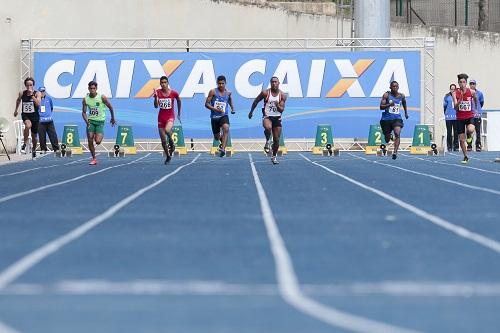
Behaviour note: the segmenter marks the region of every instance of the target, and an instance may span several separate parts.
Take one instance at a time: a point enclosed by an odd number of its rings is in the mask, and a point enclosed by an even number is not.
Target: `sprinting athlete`
[[[110,122],[113,127],[116,123],[113,108],[106,96],[97,93],[97,82],[91,80],[88,84],[88,88],[89,92],[83,100],[82,103],[82,116],[87,126],[87,135],[89,148],[92,158],[89,165],[96,165],[97,163],[94,142],[97,146],[102,142],[104,133],[104,128],[106,117],[106,107],[108,108],[111,114],[111,118]],[[88,116],[87,113],[87,108],[88,110]]]
[[[459,135],[460,146],[462,150],[464,157],[461,163],[465,164],[468,163],[469,159],[467,155],[467,146],[465,140],[466,135],[471,135],[475,132],[474,120],[473,103],[478,104],[478,99],[475,91],[467,88],[467,84],[468,74],[457,74],[459,86],[460,87],[453,92],[453,100],[455,108],[457,112],[457,131]]]
[[[381,128],[384,134],[385,140],[388,144],[391,139],[391,133],[394,133],[393,142],[394,140],[394,150],[391,159],[396,160],[400,142],[400,136],[401,130],[404,126],[403,120],[401,114],[401,108],[403,108],[405,113],[405,118],[409,119],[405,95],[398,92],[399,84],[395,81],[390,82],[390,91],[387,91],[383,96],[380,103],[380,110],[384,110],[380,122]]]
[[[231,92],[226,89],[226,77],[222,75],[217,78],[217,88],[211,89],[205,103],[205,107],[211,111],[210,118],[211,116],[211,125],[213,134],[215,140],[221,140],[221,146],[219,149],[219,156],[224,158],[229,133],[229,129],[230,123],[229,124],[228,105],[231,107],[231,114],[235,114],[235,110],[233,104]],[[222,134],[220,133],[222,128]]]
[[[270,81],[271,88],[263,91],[256,97],[252,104],[248,117],[251,119],[255,108],[260,101],[264,99],[263,120],[264,133],[266,137],[266,143],[264,149],[267,153],[269,150],[269,141],[271,133],[273,138],[272,153],[271,162],[274,164],[278,164],[277,158],[277,154],[279,147],[279,141],[282,130],[282,114],[285,108],[286,96],[279,88],[280,83],[278,77],[272,77]]]
[[[159,108],[158,119],[158,129],[163,149],[166,155],[165,164],[168,164],[175,149],[174,143],[171,135],[175,119],[174,108],[174,98],[177,103],[178,120],[181,122],[181,100],[178,93],[169,87],[168,77],[163,75],[160,79],[160,89],[155,89],[153,93],[154,101],[154,107]],[[167,144],[167,137],[168,139],[168,147]]]
[[[29,133],[31,130],[32,138],[32,158],[36,160],[36,154],[37,138],[39,123],[39,109],[41,101],[40,93],[34,89],[35,82],[33,78],[29,77],[24,80],[25,90],[19,93],[16,103],[14,117],[17,117],[18,113],[18,106],[22,103],[21,115],[24,125],[23,137],[24,141],[21,147],[21,152],[26,153],[26,145],[28,141]]]

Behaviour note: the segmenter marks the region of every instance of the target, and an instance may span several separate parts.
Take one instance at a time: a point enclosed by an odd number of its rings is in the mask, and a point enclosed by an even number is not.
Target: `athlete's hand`
[[[235,114],[237,112],[233,110],[232,109],[231,114]]]
[[[248,118],[251,119],[253,115],[253,111],[250,111],[248,115]]]
[[[405,118],[408,119],[409,117],[408,113],[405,113]]]
[[[153,95],[151,95],[155,98],[157,98],[157,93],[156,89],[153,88]]]
[[[15,109],[14,116],[15,117],[17,117],[18,113],[17,109],[16,111]]]
[[[115,126],[116,122],[114,117],[112,118],[111,118],[110,122],[112,126]]]

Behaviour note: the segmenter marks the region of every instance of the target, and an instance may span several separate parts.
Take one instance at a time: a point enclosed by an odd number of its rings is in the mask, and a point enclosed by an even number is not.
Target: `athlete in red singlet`
[[[460,145],[464,156],[464,160],[460,161],[464,164],[468,163],[469,159],[467,155],[467,145],[465,141],[465,133],[470,134],[474,133],[475,129],[473,120],[474,118],[472,103],[478,104],[478,99],[474,90],[467,88],[467,84],[468,74],[459,74],[458,76],[459,89],[455,89],[453,93],[453,101],[456,111],[457,119],[457,123]]]
[[[179,95],[176,91],[169,88],[168,79],[165,75],[160,78],[160,83],[161,89],[154,90],[153,95],[155,108],[160,108],[158,115],[158,129],[163,149],[167,157],[166,156],[165,164],[170,162],[172,153],[175,149],[174,143],[171,134],[175,119],[174,108],[174,98],[177,102],[178,121],[181,122],[181,101]],[[168,136],[168,147],[166,140]]]

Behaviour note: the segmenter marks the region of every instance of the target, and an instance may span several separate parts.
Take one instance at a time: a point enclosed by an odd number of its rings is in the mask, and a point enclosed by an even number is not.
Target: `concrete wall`
[[[309,37],[336,37],[337,20],[334,16],[303,14],[273,7],[263,0],[148,0],[134,1],[112,0],[64,0],[4,0],[0,10],[0,72],[2,76],[0,87],[4,97],[0,115],[12,121],[16,97],[19,88],[20,68],[20,40],[32,38],[149,38],[186,38],[190,37],[225,38],[286,37],[290,38]],[[436,113],[440,115],[442,98],[450,83],[456,82],[456,73],[465,72],[478,81],[478,88],[484,91],[487,109],[500,109],[500,100],[493,98],[497,79],[500,75],[500,34],[441,28],[430,28],[393,23],[391,27],[392,37],[413,37],[436,36],[435,66],[436,84]],[[8,136],[8,147],[14,148],[13,130]],[[344,28],[347,32],[351,25],[346,22]]]
[[[20,71],[20,39],[39,38],[205,38],[308,37],[328,37],[335,36],[336,22],[332,16],[299,14],[270,6],[232,3],[223,1],[199,0],[142,0],[138,1],[108,0],[104,1],[98,0],[3,0],[0,9],[0,70],[2,77],[0,84],[4,102],[0,109],[0,116],[13,120],[15,101],[19,89]],[[14,149],[15,144],[13,130],[7,134],[7,142],[10,149]]]

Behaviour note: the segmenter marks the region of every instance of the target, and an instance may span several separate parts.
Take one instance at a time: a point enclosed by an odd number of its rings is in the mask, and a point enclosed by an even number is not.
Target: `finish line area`
[[[229,158],[219,158],[206,153],[191,152],[173,158],[169,165],[163,165],[164,157],[155,151],[111,159],[100,152],[97,167],[90,167],[88,153],[70,158],[56,158],[51,154],[23,162],[0,165],[0,210],[0,332],[392,332],[495,332],[499,326],[500,279],[500,163],[493,162],[498,155],[493,152],[470,153],[470,164],[460,165],[461,155],[455,152],[444,156],[416,156],[402,151],[397,159],[344,151],[337,157],[313,155],[309,152],[291,152],[279,157],[280,165],[273,165],[264,153],[239,151]]]

